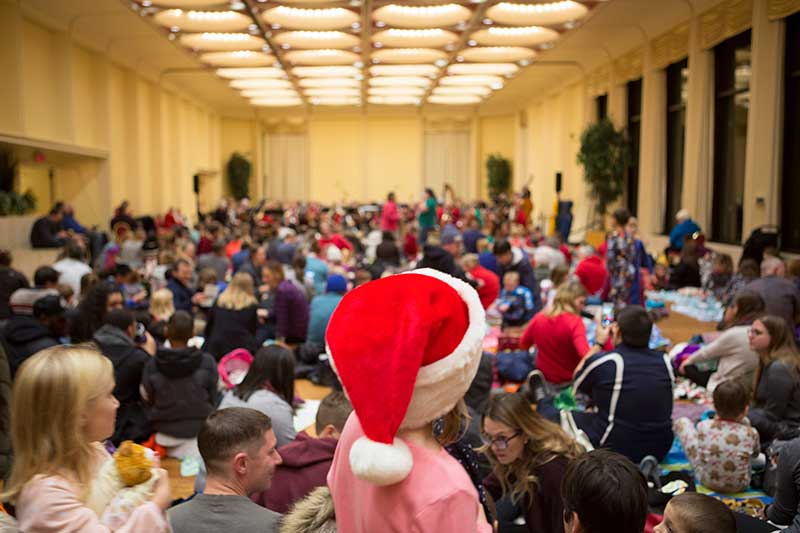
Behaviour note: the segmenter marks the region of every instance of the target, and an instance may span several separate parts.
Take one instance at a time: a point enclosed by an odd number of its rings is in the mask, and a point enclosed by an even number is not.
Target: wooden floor
[[[715,323],[701,322],[680,314],[673,313],[658,323],[664,337],[670,339],[673,344],[687,340],[697,333],[715,330]],[[162,461],[162,466],[169,472],[173,498],[184,498],[192,494],[194,490],[194,477],[181,477],[180,472],[180,462],[174,459],[167,458]],[[328,394],[330,388],[317,386],[306,380],[297,380],[296,385],[296,395],[304,399],[320,400]],[[313,425],[305,430],[312,435],[314,430]]]

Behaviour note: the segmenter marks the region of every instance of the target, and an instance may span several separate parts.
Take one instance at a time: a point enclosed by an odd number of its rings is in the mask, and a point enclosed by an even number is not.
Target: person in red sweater
[[[416,230],[413,224],[410,224],[407,229],[403,242],[403,253],[408,261],[415,260],[418,254],[419,250],[416,238]]]
[[[382,207],[380,218],[380,225],[381,231],[387,231],[396,234],[398,230],[400,217],[397,205],[395,201],[395,196],[394,192],[390,192],[387,196],[387,200]]]
[[[326,477],[331,465],[339,438],[348,417],[352,411],[352,405],[343,392],[333,391],[323,399],[317,412],[315,426],[317,438],[312,437],[305,432],[298,433],[295,440],[279,448],[278,451],[283,461],[276,469],[270,490],[251,495],[251,499],[256,503],[278,513],[285,514],[297,502],[303,499],[316,488],[327,485]]]
[[[475,280],[478,283],[476,289],[482,305],[484,309],[488,309],[498,297],[500,292],[500,286],[499,277],[492,271],[481,266],[477,254],[466,254],[461,259],[461,265],[467,276]]]
[[[608,272],[604,260],[595,253],[592,247],[587,245],[580,248],[579,253],[579,261],[575,273],[579,280],[586,290],[587,294],[591,296],[598,295],[603,291],[608,279]]]
[[[347,249],[352,252],[353,250],[353,245],[345,238],[341,234],[332,232],[330,223],[326,222],[322,222],[320,225],[320,232],[319,243],[321,249],[325,249],[329,244],[332,244],[341,250]]]
[[[589,347],[581,314],[586,302],[586,292],[582,284],[575,280],[562,285],[557,291],[552,308],[535,315],[520,339],[521,348],[526,350],[536,344],[537,350],[536,366],[547,382],[557,385],[567,384],[573,380],[573,373],[581,360],[603,350],[603,345],[599,344]],[[608,339],[608,328],[597,327],[597,338],[604,342]]]

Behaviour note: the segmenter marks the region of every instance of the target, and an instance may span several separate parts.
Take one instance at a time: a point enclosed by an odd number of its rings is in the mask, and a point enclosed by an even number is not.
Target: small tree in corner
[[[486,164],[488,180],[488,188],[491,198],[494,199],[502,193],[508,193],[511,183],[511,165],[510,161],[499,154],[491,154],[487,159]]]
[[[624,180],[625,172],[630,160],[630,151],[628,142],[624,131],[615,129],[613,125],[607,118],[590,126],[582,133],[580,150],[577,155],[577,162],[584,167],[584,178],[595,201],[596,221],[601,221],[609,205],[616,201],[623,193]]]
[[[242,155],[234,151],[229,160],[227,166],[228,179],[231,191],[234,197],[238,200],[249,195],[249,183],[251,172],[251,163]]]

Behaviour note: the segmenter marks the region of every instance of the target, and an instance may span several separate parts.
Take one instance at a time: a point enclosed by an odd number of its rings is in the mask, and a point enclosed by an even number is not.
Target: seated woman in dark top
[[[245,348],[253,355],[258,347],[256,340],[257,316],[257,303],[254,293],[254,284],[251,276],[244,272],[239,272],[233,278],[230,284],[218,298],[208,315],[208,319],[205,331],[205,339],[204,350],[210,353],[218,360],[224,355],[237,348]]]
[[[522,394],[505,394],[491,397],[482,425],[485,445],[480,451],[487,455],[494,471],[484,481],[484,486],[496,501],[502,498],[519,507],[530,533],[561,533],[563,529],[563,504],[560,491],[561,482],[569,462],[584,450],[555,424],[546,420],[533,409]]]
[[[794,439],[780,449],[777,466],[776,486],[773,503],[766,508],[766,516],[772,522],[778,525],[790,527],[782,531],[790,533],[800,533],[800,439]]]
[[[687,241],[684,245],[681,251],[681,257],[680,261],[672,270],[669,280],[669,290],[676,290],[685,287],[701,287],[701,282],[700,267],[699,269],[697,244],[693,241]]]
[[[768,315],[752,323],[749,339],[751,349],[759,354],[759,363],[756,371],[754,401],[749,413],[751,424],[758,430],[763,446],[777,438],[785,438],[789,435],[794,435],[800,427],[800,355],[795,342],[793,333],[783,318],[772,315]]]

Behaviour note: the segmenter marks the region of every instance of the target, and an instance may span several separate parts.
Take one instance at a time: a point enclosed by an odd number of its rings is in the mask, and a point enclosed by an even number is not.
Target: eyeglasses
[[[504,437],[492,438],[490,436],[484,435],[482,437],[483,442],[488,445],[494,447],[498,450],[504,450],[508,448],[509,442],[520,435],[519,431],[508,437]]]

